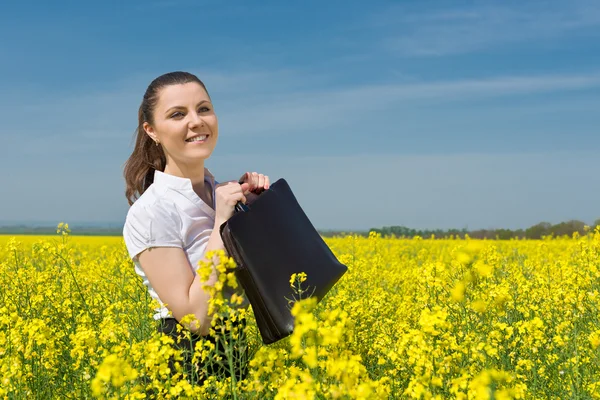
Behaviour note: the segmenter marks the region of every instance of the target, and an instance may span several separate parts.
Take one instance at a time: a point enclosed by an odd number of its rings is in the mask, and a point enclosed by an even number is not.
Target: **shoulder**
[[[131,257],[133,257],[147,247],[156,247],[161,246],[178,247],[182,247],[181,223],[181,219],[177,208],[172,199],[169,198],[166,192],[157,190],[151,186],[130,207],[126,216],[123,231],[123,236]]]
[[[169,193],[168,188],[158,187],[154,185],[151,185],[131,206],[128,212],[128,216],[144,212],[144,210],[150,210],[168,207],[172,203]]]
[[[167,191],[161,189],[157,190],[151,185],[146,192],[139,197],[130,207],[126,215],[125,224],[131,224],[148,222],[151,219],[171,218],[176,215],[177,209],[172,199],[169,198]]]

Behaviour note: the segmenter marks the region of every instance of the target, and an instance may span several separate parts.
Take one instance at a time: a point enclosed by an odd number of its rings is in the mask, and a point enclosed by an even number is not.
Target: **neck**
[[[201,161],[191,166],[184,165],[175,163],[168,163],[165,167],[164,173],[184,178],[190,179],[193,187],[195,191],[201,191],[204,187],[204,160]]]

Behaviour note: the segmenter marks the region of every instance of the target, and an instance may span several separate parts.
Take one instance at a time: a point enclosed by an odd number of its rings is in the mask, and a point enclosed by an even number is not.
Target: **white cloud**
[[[479,3],[467,8],[449,8],[442,10],[431,10],[425,6],[417,12],[405,5],[392,7],[384,13],[375,15],[370,19],[370,25],[387,33],[382,41],[385,48],[397,54],[408,56],[439,56],[472,52],[489,48],[524,42],[559,38],[565,35],[581,33],[587,29],[600,27],[600,3],[591,1],[539,1],[517,2],[518,7],[511,7],[509,2],[497,3]],[[597,28],[594,35],[598,35]]]
[[[327,131],[351,124],[362,129],[369,128],[369,122],[363,116],[373,112],[386,114],[392,120],[401,107],[446,103],[455,105],[461,102],[465,105],[483,99],[517,98],[545,93],[562,93],[584,91],[600,87],[600,72],[563,75],[499,76],[482,79],[469,79],[408,83],[391,82],[387,84],[321,88],[313,86],[305,88],[299,83],[313,78],[300,71],[283,70],[272,72],[222,72],[204,71],[198,73],[210,88],[222,128],[230,136],[254,135],[258,136],[287,135],[316,130]],[[50,147],[63,153],[126,147],[130,145],[137,122],[137,110],[144,91],[151,78],[145,76],[131,78],[112,85],[111,90],[75,94],[59,98],[41,95],[29,97],[35,99],[41,99],[39,103],[15,104],[11,98],[11,107],[0,107],[0,117],[3,121],[3,144],[14,151],[32,154],[44,154]],[[23,125],[23,115],[36,116]],[[38,140],[25,142],[22,138],[36,136]],[[20,113],[12,112],[16,107]]]
[[[392,113],[402,104],[453,102],[467,102],[483,98],[496,98],[506,96],[521,96],[545,93],[583,90],[600,87],[600,73],[575,75],[502,76],[485,79],[473,79],[419,83],[409,83],[373,85],[365,85],[333,90],[314,91],[300,94],[288,93],[270,101],[260,102],[247,98],[242,94],[238,100],[226,105],[228,131],[234,134],[243,134],[294,133],[319,128],[328,129],[342,123],[353,121],[359,122],[364,113],[374,111],[388,111]],[[250,107],[241,107],[242,103],[254,105]]]

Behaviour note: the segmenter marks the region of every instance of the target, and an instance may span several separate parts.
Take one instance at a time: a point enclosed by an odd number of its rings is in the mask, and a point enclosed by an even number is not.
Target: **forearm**
[[[210,298],[210,293],[203,289],[203,286],[213,286],[217,281],[218,277],[218,273],[215,266],[219,261],[218,257],[214,256],[211,265],[211,273],[207,281],[202,281],[200,274],[196,274],[189,291],[189,308],[200,322],[200,327],[196,322],[189,327],[194,332],[204,335],[208,334],[212,317],[208,312],[208,305]],[[223,242],[219,232],[220,222],[217,220],[208,241],[205,254],[211,251],[221,250],[225,250]],[[208,261],[205,255],[203,261]]]

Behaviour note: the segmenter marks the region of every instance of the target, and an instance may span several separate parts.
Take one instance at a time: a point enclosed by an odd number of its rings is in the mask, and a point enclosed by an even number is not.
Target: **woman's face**
[[[218,121],[208,94],[201,85],[195,82],[166,86],[160,90],[157,104],[154,111],[154,125],[144,123],[144,129],[154,140],[158,140],[162,145],[166,155],[176,161],[187,163],[209,158],[216,145],[218,136]]]

